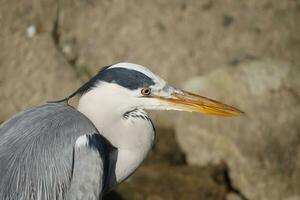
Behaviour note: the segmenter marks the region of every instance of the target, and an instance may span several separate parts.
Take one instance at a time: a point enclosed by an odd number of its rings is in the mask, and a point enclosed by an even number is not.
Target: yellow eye
[[[147,87],[146,87],[142,89],[141,92],[143,96],[149,96],[151,93],[151,88]]]

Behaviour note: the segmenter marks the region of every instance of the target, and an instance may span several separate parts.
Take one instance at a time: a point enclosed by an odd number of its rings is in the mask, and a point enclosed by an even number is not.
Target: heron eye
[[[147,87],[146,87],[142,89],[141,92],[143,96],[149,96],[151,93],[151,88]]]

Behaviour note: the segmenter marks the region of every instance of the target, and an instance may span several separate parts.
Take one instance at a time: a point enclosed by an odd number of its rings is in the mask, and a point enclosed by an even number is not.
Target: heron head
[[[120,105],[128,110],[136,109],[161,110],[174,110],[196,112],[225,116],[237,116],[243,112],[238,109],[217,101],[205,97],[172,87],[159,77],[146,68],[140,65],[129,63],[117,63],[103,69],[93,78],[79,89],[76,93],[86,93],[90,91],[101,93],[103,99],[106,99],[117,107]]]

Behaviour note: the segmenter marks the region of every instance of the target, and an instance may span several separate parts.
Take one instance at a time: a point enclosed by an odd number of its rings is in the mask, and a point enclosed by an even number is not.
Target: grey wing
[[[67,200],[98,200],[102,199],[103,193],[104,188],[106,180],[106,175],[108,171],[105,164],[108,157],[105,151],[105,147],[102,145],[103,139],[99,134],[94,134],[92,135],[84,135],[79,137],[76,141],[74,148],[74,153],[73,170],[71,184],[70,188],[67,195]]]
[[[90,135],[98,132],[92,123],[82,114],[64,102],[62,103],[52,103],[34,107],[20,113],[3,123],[0,127],[0,200],[12,200],[27,199],[34,200],[38,199],[47,200],[64,200],[72,182],[72,176],[73,166],[77,165],[83,157],[77,154],[74,148],[77,139],[83,135]],[[104,152],[105,144],[104,138],[99,145],[102,145]],[[102,181],[101,176],[98,181]],[[108,153],[100,152],[106,155]]]

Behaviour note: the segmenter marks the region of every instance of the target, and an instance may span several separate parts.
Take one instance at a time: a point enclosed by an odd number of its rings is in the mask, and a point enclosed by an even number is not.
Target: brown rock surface
[[[205,165],[212,163],[216,164],[222,162],[227,163],[230,171],[230,176],[234,186],[249,199],[262,200],[278,200],[287,199],[295,196],[300,198],[300,126],[299,122],[300,118],[300,67],[280,62],[268,61],[247,63],[234,69],[220,69],[203,76],[192,79],[186,83],[186,89],[236,105],[246,112],[244,116],[232,119],[183,114],[177,121],[177,135],[178,141],[186,154],[188,163],[192,164]]]
[[[235,65],[246,60],[265,58],[279,58],[293,62],[299,61],[299,32],[297,16],[300,17],[297,1],[266,0],[244,1],[227,0],[221,1],[210,0],[196,1],[175,0],[167,1],[155,0],[151,1],[129,0],[98,1],[92,0],[88,1],[66,0],[61,3],[60,21],[61,45],[67,47],[71,47],[76,55],[75,64],[80,67],[85,66],[93,72],[97,71],[99,67],[120,61],[128,61],[142,64],[149,67],[170,82],[179,85],[192,75],[198,75],[219,67]]]
[[[15,113],[29,106],[43,103],[49,100],[63,98],[73,90],[80,84],[73,71],[64,58],[58,51],[52,36],[53,25],[55,20],[56,7],[55,3],[40,1],[31,2],[27,1],[10,1],[10,3],[0,2],[0,21],[1,25],[0,34],[0,90],[0,121],[3,121]]]

